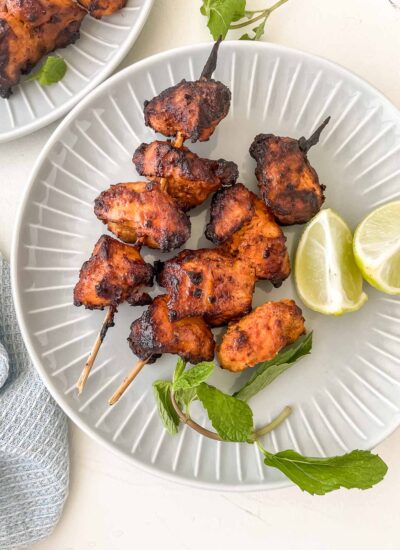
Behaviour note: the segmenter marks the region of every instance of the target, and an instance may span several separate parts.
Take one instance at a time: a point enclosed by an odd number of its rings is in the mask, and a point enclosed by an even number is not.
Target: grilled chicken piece
[[[170,298],[168,304],[171,320],[192,316],[203,316],[206,322],[212,326],[221,326],[250,312],[256,277],[254,271],[247,261],[233,258],[217,249],[200,249],[195,251],[185,250],[156,268],[158,271],[157,280],[167,291]]]
[[[236,258],[241,258],[250,264],[254,268],[257,279],[267,279],[275,286],[280,286],[290,273],[290,262],[285,243],[286,238],[271,213],[260,199],[241,183],[220,191],[214,195],[211,207],[210,221],[206,229],[206,237],[219,247],[222,251]]]
[[[222,186],[228,186],[234,184],[238,177],[238,168],[236,164],[222,159],[212,160],[201,158],[191,151],[184,147],[180,148],[176,147],[170,142],[156,141],[149,144],[143,143],[138,147],[133,156],[133,161],[139,174],[157,182],[164,178],[165,190],[182,210],[186,211],[204,202],[210,194],[216,191]]]
[[[63,0],[0,0],[0,12],[6,12],[33,28],[49,22],[58,23],[59,30],[62,30],[61,23],[63,18],[70,17],[76,13],[86,15],[86,11],[78,6],[75,1]]]
[[[76,41],[79,37],[79,30],[81,22],[87,12],[72,0],[52,0],[48,2],[36,0],[31,0],[25,4],[22,0],[5,0],[2,5],[2,11],[0,11],[0,96],[6,98],[11,95],[13,86],[19,82],[21,74],[28,73],[43,56],[58,48],[63,48]]]
[[[250,147],[250,155],[256,160],[257,164],[255,172],[264,201],[280,224],[287,225],[306,223],[319,211],[325,199],[323,192],[326,186],[320,184],[317,173],[308,161],[307,154],[308,150],[318,142],[321,133],[331,118],[327,118],[308,140],[303,137],[298,140],[288,137],[281,137],[270,134],[258,134]]]
[[[305,333],[304,320],[301,309],[296,305],[294,301],[285,299],[277,302],[268,302],[257,308],[237,322],[230,324],[217,351],[217,357],[222,368],[235,372],[244,370],[261,362],[273,359],[279,351],[287,345],[295,342],[301,335]]]
[[[184,139],[191,139],[192,142],[208,140],[221,120],[226,117],[230,106],[231,94],[229,89],[222,83],[211,79],[212,74],[216,67],[217,57],[220,39],[215,44],[199,80],[193,81],[182,80],[180,83],[165,90],[151,100],[144,103],[144,113],[146,125],[151,127],[154,131],[159,132],[166,136],[173,137],[180,133]]]
[[[212,332],[201,317],[189,317],[174,321],[170,320],[168,313],[168,295],[156,296],[153,302],[140,318],[132,322],[130,335],[128,339],[132,351],[141,359],[145,359],[151,356],[149,362],[153,362],[163,353],[177,354],[185,360],[193,364],[203,361],[211,361],[214,357],[215,344]]]
[[[187,215],[178,208],[171,197],[160,189],[159,185],[154,182],[135,182],[117,184],[102,192],[95,202],[95,213],[98,218],[108,225],[109,230],[121,239],[127,242],[145,245],[151,248],[159,249],[165,252],[182,246],[190,236],[190,221]]]
[[[79,4],[85,8],[89,13],[93,17],[98,19],[104,16],[110,15],[123,8],[126,4],[126,0],[78,0]]]
[[[143,286],[153,286],[153,269],[151,265],[146,263],[141,256],[138,248],[124,244],[106,235],[102,235],[96,244],[89,260],[84,263],[81,268],[78,281],[74,289],[74,305],[79,306],[83,305],[89,309],[103,309],[107,306],[117,307],[120,303],[127,301],[132,305],[145,305],[151,303],[151,297],[142,291]]]

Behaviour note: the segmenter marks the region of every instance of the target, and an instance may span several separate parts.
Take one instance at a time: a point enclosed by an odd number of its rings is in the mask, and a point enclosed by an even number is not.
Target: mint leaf
[[[255,369],[257,369],[241,389],[234,393],[234,396],[244,401],[247,401],[268,385],[286,370],[292,366],[297,360],[311,352],[312,344],[312,331],[304,337],[298,340],[292,345],[279,352],[274,359],[259,364]]]
[[[185,409],[186,414],[188,415],[189,413],[189,409],[188,411],[189,406],[193,400],[197,398],[196,388],[189,388],[191,389],[183,390],[179,390],[175,392],[174,391],[175,399],[181,409]]]
[[[153,389],[159,414],[164,425],[169,434],[175,435],[178,431],[180,420],[172,404],[170,392],[171,392],[172,385],[169,381],[159,380],[153,383]]]
[[[208,379],[214,368],[214,363],[205,361],[199,363],[184,373],[174,382],[173,387],[174,391],[183,390],[187,390],[196,387],[203,382]]]
[[[67,66],[65,61],[62,57],[49,55],[39,69],[28,77],[27,81],[37,80],[42,86],[49,85],[56,83],[61,80],[64,76],[67,70]]]
[[[230,441],[246,442],[250,437],[253,427],[253,414],[249,406],[242,401],[232,396],[225,394],[216,388],[212,386],[202,383],[197,387],[197,397],[202,403],[214,428],[223,440]]]
[[[387,466],[380,457],[367,451],[355,450],[345,455],[328,458],[315,458],[305,457],[292,450],[288,450],[273,454],[263,450],[265,464],[278,469],[303,490],[311,494],[323,495],[329,492],[343,487],[349,489],[353,488],[368,489],[382,480],[387,471]]]
[[[173,383],[175,383],[183,373],[186,367],[186,363],[180,356],[177,361],[175,369],[173,375]]]
[[[200,10],[202,14],[206,16],[208,20],[207,25],[215,41],[220,36],[225,37],[232,22],[237,21],[245,16],[245,10],[246,0],[203,0],[203,4]]]

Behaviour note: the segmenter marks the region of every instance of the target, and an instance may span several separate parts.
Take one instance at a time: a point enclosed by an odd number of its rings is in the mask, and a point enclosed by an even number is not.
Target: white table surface
[[[126,550],[138,547],[193,550],[228,546],[231,550],[258,545],[266,548],[274,546],[278,550],[300,550],[361,549],[398,550],[400,546],[400,429],[376,449],[389,466],[389,472],[382,484],[367,492],[342,490],[322,497],[312,497],[294,488],[269,492],[237,493],[209,492],[182,487],[146,474],[105,450],[70,423],[71,480],[69,497],[61,520],[51,537],[33,547],[38,550]],[[326,57],[350,69],[377,87],[400,108],[400,10],[393,6],[398,0],[291,0],[271,17],[265,39]],[[199,15],[200,0],[155,0],[154,8],[138,41],[121,66],[126,66],[149,55],[177,46],[209,40],[204,18]],[[55,128],[56,123],[30,136],[0,146],[0,250],[9,257],[14,221],[18,205],[24,192],[28,175],[38,154]],[[252,5],[261,7],[268,4],[267,0],[255,0]]]

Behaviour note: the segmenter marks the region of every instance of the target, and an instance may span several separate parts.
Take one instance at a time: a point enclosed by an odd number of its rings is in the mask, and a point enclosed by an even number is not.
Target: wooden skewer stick
[[[173,143],[174,147],[179,148],[181,148],[184,142],[184,137],[182,133],[180,132],[178,132]]]
[[[181,148],[184,142],[184,138],[182,133],[178,132],[173,142],[173,146],[177,148]],[[162,192],[166,191],[167,183],[167,179],[165,178],[160,178],[160,188]]]
[[[117,389],[109,400],[109,405],[114,405],[120,398],[142,369],[146,365],[149,360],[151,356],[146,359],[138,361],[135,366],[123,381]],[[181,148],[184,142],[184,137],[182,133],[178,132],[173,143],[174,147]],[[167,184],[166,178],[160,178],[160,187],[162,191],[165,191]],[[100,347],[101,341],[99,345]]]
[[[113,321],[116,308],[112,306],[109,306],[100,331],[97,336],[88,358],[80,376],[76,384],[78,391],[79,396],[84,388],[89,375],[97,356],[98,352],[103,341],[109,328],[114,325]]]
[[[108,401],[109,405],[114,405],[120,398],[123,394],[139,373],[148,362],[151,356],[143,360],[139,360],[134,367],[126,377]]]

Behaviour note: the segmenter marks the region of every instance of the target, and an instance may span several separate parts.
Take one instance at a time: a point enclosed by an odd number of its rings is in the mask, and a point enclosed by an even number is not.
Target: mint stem
[[[245,21],[245,22],[233,25],[230,25],[229,29],[231,30],[238,29],[242,28],[261,20],[264,19],[266,20],[272,12],[288,1],[289,0],[280,0],[277,2],[272,6],[271,7],[264,10],[257,16],[252,19]],[[253,13],[257,13],[260,11],[258,10]]]
[[[267,425],[255,431],[252,435],[256,441],[260,437],[269,433],[278,427],[290,416],[292,412],[292,407],[286,406],[279,415],[275,418]]]
[[[176,401],[174,393],[171,389],[171,401],[175,411],[182,422],[205,437],[219,441],[223,441],[221,437],[215,432],[207,429],[200,425],[183,412]],[[284,421],[292,412],[292,407],[286,406],[278,416],[265,426],[253,432],[250,437],[249,443],[258,443],[258,438],[270,432],[280,426]]]

